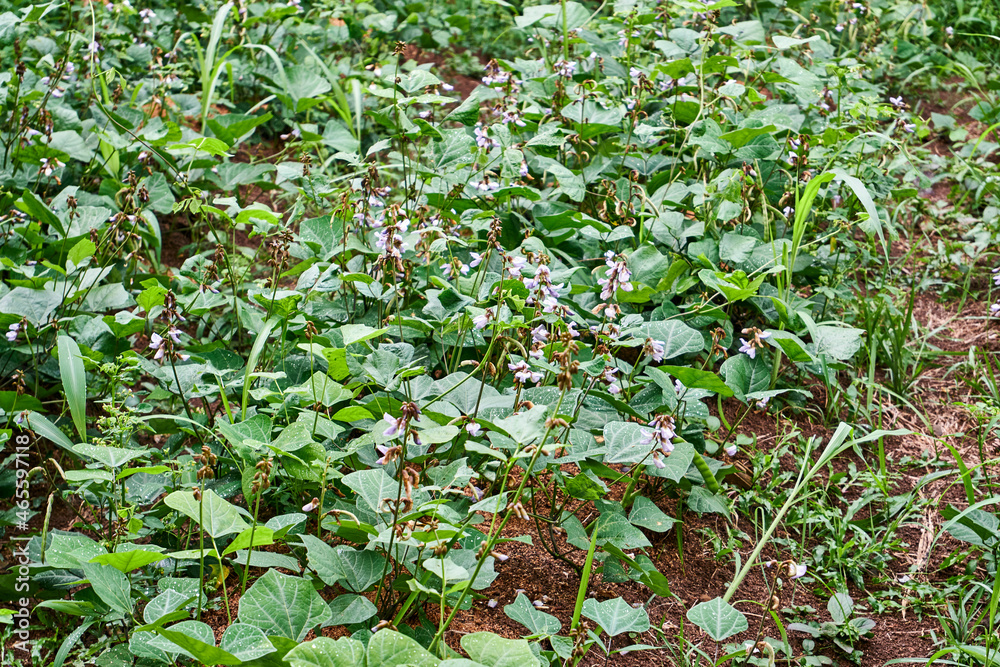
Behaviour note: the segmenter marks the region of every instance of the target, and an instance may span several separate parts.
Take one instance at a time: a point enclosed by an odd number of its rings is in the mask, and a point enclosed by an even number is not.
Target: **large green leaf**
[[[215,538],[234,533],[240,533],[249,528],[247,524],[234,506],[219,496],[209,488],[202,495],[202,503],[196,500],[192,491],[176,491],[167,496],[164,501],[167,506],[184,514],[200,525],[209,535]]]
[[[746,402],[747,394],[767,389],[770,384],[771,374],[771,366],[759,355],[753,359],[744,354],[738,354],[726,360],[719,369],[725,379],[725,383],[732,389],[734,394],[739,400]]]
[[[650,628],[648,614],[643,607],[635,608],[620,597],[600,602],[593,598],[588,598],[584,603],[582,615],[593,620],[600,625],[604,632],[613,637],[626,632],[644,632]]]
[[[275,648],[260,629],[254,626],[242,623],[234,623],[225,630],[218,647],[244,662],[254,660],[265,655],[275,652]]]
[[[267,635],[277,635],[301,642],[310,630],[327,621],[332,615],[330,608],[308,580],[298,577],[281,574],[274,570],[268,570],[246,593],[240,600],[238,616],[240,621],[259,628]]]
[[[392,630],[384,629],[376,633],[368,643],[367,667],[435,667],[439,664],[440,660],[430,653],[413,639]]]
[[[103,602],[113,609],[128,616],[132,613],[133,603],[131,597],[131,587],[125,574],[112,566],[95,563],[84,563],[82,567],[84,575],[91,585],[94,591]]]
[[[355,639],[344,637],[335,640],[325,637],[319,637],[309,642],[304,643],[294,648],[285,655],[284,660],[292,667],[357,667],[365,665],[365,646]]]
[[[489,632],[478,632],[462,636],[460,643],[462,647],[469,655],[471,659],[489,667],[539,667],[540,663],[531,650],[527,641],[523,639],[513,640],[504,638]]]
[[[663,359],[670,359],[682,355],[700,352],[704,347],[704,338],[699,331],[677,320],[664,320],[645,323],[640,326],[638,336],[643,337],[648,337],[663,343],[664,347]]]
[[[748,629],[748,621],[744,615],[726,602],[720,596],[712,600],[698,604],[690,609],[687,614],[687,619],[704,631],[714,640],[719,642]]]
[[[527,628],[533,636],[554,635],[558,634],[562,627],[561,623],[556,617],[539,610],[531,602],[523,593],[519,593],[514,602],[504,607],[504,611],[507,616]]]

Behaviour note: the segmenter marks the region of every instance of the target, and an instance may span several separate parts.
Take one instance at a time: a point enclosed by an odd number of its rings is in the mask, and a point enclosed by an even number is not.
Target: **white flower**
[[[946,36],[950,39],[954,34],[954,28],[950,26],[949,26],[945,28],[945,30]]]

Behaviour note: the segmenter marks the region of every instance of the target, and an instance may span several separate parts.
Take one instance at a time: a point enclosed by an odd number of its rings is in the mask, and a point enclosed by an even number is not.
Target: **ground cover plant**
[[[221,2],[198,4],[120,2],[8,6],[0,14],[0,330],[0,443],[3,447],[2,665],[242,665],[304,667],[364,665],[886,664],[889,660],[984,666],[1000,662],[996,468],[1000,406],[997,154],[996,13],[988,3],[933,8],[909,2],[632,0],[598,3]]]

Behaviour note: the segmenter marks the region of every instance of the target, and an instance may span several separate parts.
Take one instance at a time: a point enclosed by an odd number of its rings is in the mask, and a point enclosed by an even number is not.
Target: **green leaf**
[[[716,290],[725,296],[727,302],[738,302],[756,295],[758,289],[767,275],[761,274],[751,281],[745,272],[738,270],[728,274],[724,272],[715,272],[709,269],[702,269],[698,274],[699,279],[707,286]]]
[[[206,489],[202,495],[203,508],[192,491],[176,491],[167,496],[164,501],[167,506],[184,514],[200,525],[212,538],[218,538],[225,535],[244,532],[249,527],[234,506],[210,489]]]
[[[29,413],[26,421],[28,425],[34,432],[60,447],[69,451],[74,451],[74,446],[71,440],[58,428],[42,415],[34,411]]]
[[[164,554],[139,548],[128,551],[121,551],[110,554],[103,554],[96,556],[89,561],[92,563],[98,563],[111,566],[125,573],[165,559],[169,557]]]
[[[276,650],[267,637],[259,628],[243,623],[234,623],[225,630],[219,645],[221,649],[231,654],[243,662],[251,661],[274,652]]]
[[[102,463],[109,468],[117,468],[133,460],[146,456],[149,451],[134,449],[127,449],[115,447],[93,445],[85,443],[79,443],[71,447],[72,451],[96,460]]]
[[[75,266],[79,266],[84,260],[92,256],[96,250],[96,245],[89,239],[85,238],[76,243],[71,249],[67,256],[67,260]]]
[[[845,623],[852,613],[854,605],[853,600],[849,594],[842,592],[838,592],[833,595],[828,602],[827,608],[834,622],[839,625]]]
[[[287,637],[299,642],[315,627],[329,620],[333,613],[308,580],[298,577],[281,574],[272,569],[267,571],[246,593],[239,601],[239,620],[262,630],[265,634]]]
[[[740,353],[726,360],[720,367],[720,372],[725,379],[725,384],[731,388],[734,394],[740,401],[746,402],[746,394],[764,390],[770,385],[771,375],[771,367],[759,354],[752,360],[748,355]]]
[[[73,338],[60,334],[58,338],[58,353],[60,373],[64,391],[74,423],[83,440],[87,440],[86,429],[86,401],[87,391],[85,370],[79,347]]]
[[[714,640],[719,642],[748,629],[748,621],[744,615],[719,597],[712,600],[698,604],[690,609],[687,614],[687,618],[705,632]]]
[[[365,664],[365,646],[360,642],[352,638],[344,637],[335,640],[325,637],[319,637],[311,641],[295,647],[285,655],[284,660],[292,667],[357,667]]]
[[[651,338],[664,343],[664,359],[669,359],[686,354],[691,354],[699,352],[704,348],[704,338],[700,332],[677,320],[665,320],[646,323],[640,326],[638,336]]]
[[[328,625],[349,625],[361,623],[377,614],[377,607],[366,597],[360,595],[340,594],[329,605],[332,615]]]
[[[667,515],[658,508],[653,501],[643,496],[637,496],[634,501],[628,518],[632,524],[646,528],[655,532],[665,532],[671,528],[676,521],[675,519]]]
[[[855,355],[862,345],[861,337],[865,332],[861,329],[844,326],[817,326],[810,330],[818,353],[827,355],[839,361],[848,361]]]
[[[53,213],[46,204],[36,197],[34,193],[27,189],[23,191],[21,198],[14,204],[18,209],[37,220],[41,223],[53,226],[59,233],[62,237],[66,235],[66,230],[58,216]]]
[[[124,573],[112,566],[86,562],[81,565],[85,577],[90,583],[94,591],[103,602],[113,609],[127,616],[131,614],[133,607],[131,596],[131,589],[128,579]]]
[[[513,640],[503,638],[493,633],[487,632],[478,632],[465,635],[460,640],[461,646],[469,655],[471,659],[489,667],[539,667],[540,663],[531,650],[527,641],[523,639]]]
[[[650,442],[644,442],[645,434],[650,433],[651,429],[642,425],[632,422],[611,421],[604,425],[603,435],[607,452],[603,461],[608,464],[617,463],[637,463],[649,457],[651,452],[654,448],[654,444]]]
[[[658,368],[676,377],[685,387],[705,389],[717,393],[724,397],[733,396],[733,392],[719,376],[713,372],[684,366],[659,366]]]
[[[203,665],[241,665],[243,661],[228,652],[214,646],[214,636],[210,627],[203,623],[196,621],[183,621],[166,629],[159,627],[151,628],[162,639],[150,641],[150,645],[170,653],[181,653],[196,660]]]
[[[383,629],[373,635],[368,644],[367,663],[368,667],[437,667],[440,660],[426,650],[416,640],[391,630]]]
[[[599,624],[605,633],[612,637],[616,636],[625,632],[635,632],[640,633],[646,631],[650,628],[648,614],[644,608],[634,608],[622,598],[617,598],[601,602],[589,597],[584,603],[583,610],[583,615]]]
[[[350,345],[372,339],[381,336],[387,332],[388,328],[375,329],[366,325],[360,324],[349,324],[341,327],[339,331],[343,338],[343,343],[345,348]]]
[[[713,493],[703,486],[693,486],[687,500],[688,506],[694,511],[701,513],[715,513],[729,516],[729,509],[724,496]]]
[[[503,607],[505,614],[511,619],[527,628],[533,636],[557,635],[563,626],[556,617],[536,609],[531,602],[523,593],[519,593],[514,602]]]
[[[586,474],[582,473],[568,478],[565,487],[565,491],[574,498],[582,500],[595,500],[601,498],[607,493],[607,489]]]
[[[242,549],[247,549],[258,546],[273,544],[273,531],[269,528],[257,525],[256,528],[252,527],[248,528],[238,535],[223,552],[223,556],[230,554]]]

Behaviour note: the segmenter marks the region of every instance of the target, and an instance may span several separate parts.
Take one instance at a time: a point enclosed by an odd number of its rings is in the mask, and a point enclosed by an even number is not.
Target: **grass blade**
[[[83,441],[87,440],[86,427],[86,375],[79,347],[73,339],[66,335],[58,335],[58,358],[61,378],[66,398],[74,424]]]

